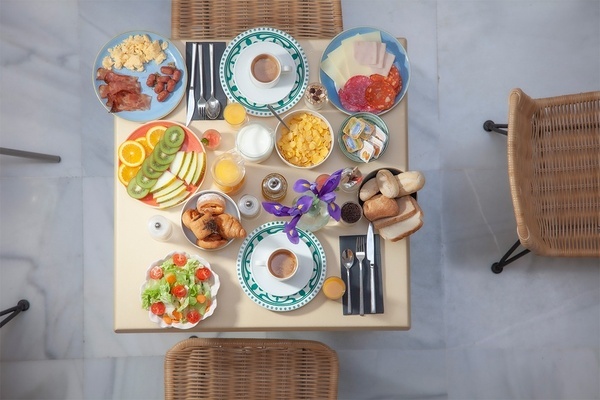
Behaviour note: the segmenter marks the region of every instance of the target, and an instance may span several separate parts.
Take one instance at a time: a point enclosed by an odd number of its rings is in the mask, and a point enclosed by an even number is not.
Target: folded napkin
[[[215,87],[214,94],[221,104],[221,111],[217,119],[223,119],[223,110],[227,103],[227,97],[220,83],[220,76],[219,71],[220,61],[226,47],[226,42],[212,42],[214,46],[214,82],[210,83],[210,68],[209,45],[210,42],[186,42],[185,58],[189,78],[186,89],[186,100],[190,86],[192,62],[192,47],[198,43],[202,44],[203,62],[203,77],[199,77],[198,71],[194,71],[195,77],[195,89],[196,101],[200,96],[200,79],[203,79],[204,96],[205,100],[209,100],[212,83]],[[192,120],[199,120],[198,112],[196,108]]]
[[[339,255],[340,275],[346,284],[351,287],[351,303],[352,309],[348,314],[347,303],[348,289],[342,299],[343,311],[344,315],[359,315],[360,289],[360,267],[358,259],[355,257],[354,263],[350,271],[350,285],[348,285],[346,268],[341,262],[341,254],[346,248],[351,249],[356,256],[356,239],[361,236],[366,238],[366,235],[348,235],[339,237]],[[376,313],[384,313],[383,290],[381,267],[380,234],[374,234],[375,253],[375,264],[374,268],[375,276],[375,291]],[[371,307],[370,294],[370,266],[369,261],[366,257],[363,261],[363,273],[364,303],[364,310],[365,314],[370,314]]]

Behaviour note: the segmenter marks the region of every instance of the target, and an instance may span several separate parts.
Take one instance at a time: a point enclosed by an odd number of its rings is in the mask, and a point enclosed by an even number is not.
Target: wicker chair
[[[343,31],[341,4],[340,0],[224,0],[172,0],[172,20],[171,35],[173,39],[189,40],[230,39],[242,32],[252,28],[266,26],[279,29],[298,39],[319,38],[331,38]]]
[[[326,399],[337,399],[339,366],[336,352],[324,344],[315,341],[268,339],[213,339],[192,338],[179,342],[168,351],[165,358],[165,399],[172,399]]]
[[[500,260],[492,265],[492,272],[500,273],[506,265],[531,251],[538,256],[600,257],[600,91],[539,99],[532,99],[520,89],[514,89],[509,96],[509,123],[501,125],[488,120],[484,124],[484,130],[499,132],[508,136],[508,172],[513,205],[517,224],[518,240]],[[520,244],[526,249],[511,257]]]

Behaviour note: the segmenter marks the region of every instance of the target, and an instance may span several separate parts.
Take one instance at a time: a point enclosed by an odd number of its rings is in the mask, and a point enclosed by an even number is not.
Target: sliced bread
[[[374,228],[380,229],[398,222],[402,221],[411,217],[417,213],[421,211],[420,207],[417,202],[413,197],[409,196],[403,196],[395,199],[398,206],[399,212],[394,216],[383,218],[378,219],[373,221]]]
[[[388,240],[395,242],[400,240],[412,234],[422,227],[423,223],[422,217],[422,213],[423,212],[419,211],[412,216],[404,220],[400,221],[379,229],[379,233],[383,239]]]

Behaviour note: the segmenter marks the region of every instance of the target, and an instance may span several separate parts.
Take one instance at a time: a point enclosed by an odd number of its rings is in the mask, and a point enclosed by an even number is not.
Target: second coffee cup
[[[298,269],[298,259],[295,253],[288,249],[284,248],[278,248],[270,254],[266,264],[269,272],[275,279],[283,281],[290,279],[295,275]]]
[[[250,76],[253,84],[260,88],[270,88],[274,86],[278,83],[282,73],[291,71],[292,67],[287,65],[282,65],[279,59],[275,55],[268,53],[262,53],[253,58],[250,68]]]

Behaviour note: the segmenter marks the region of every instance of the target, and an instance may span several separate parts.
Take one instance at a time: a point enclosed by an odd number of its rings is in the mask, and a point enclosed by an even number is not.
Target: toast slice
[[[423,224],[422,216],[422,212],[418,211],[412,216],[406,219],[387,226],[383,228],[379,229],[379,233],[384,240],[389,240],[395,242],[405,238],[412,234],[421,228]]]
[[[417,202],[413,197],[409,196],[403,196],[395,199],[399,207],[399,211],[397,215],[378,219],[373,221],[374,228],[380,229],[398,222],[402,221],[411,217],[418,212],[421,211],[420,207]]]

